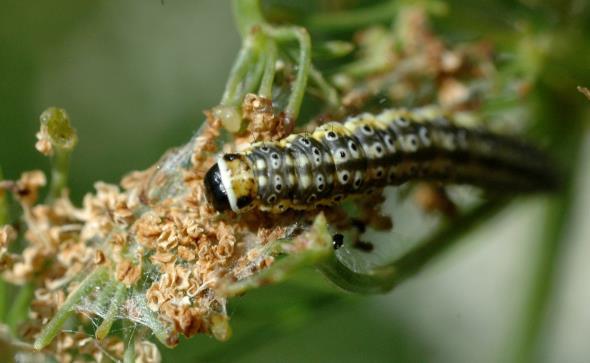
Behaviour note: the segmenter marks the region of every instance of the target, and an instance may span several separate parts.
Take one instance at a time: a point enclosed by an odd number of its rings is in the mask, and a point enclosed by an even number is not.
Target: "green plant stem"
[[[238,106],[240,102],[239,91],[241,83],[246,76],[254,59],[254,52],[251,45],[252,41],[250,36],[244,40],[244,42],[236,60],[232,67],[220,104],[226,106]]]
[[[261,11],[260,4],[260,0],[232,0],[232,8],[235,21],[239,32],[244,40],[251,31],[253,27],[264,23],[264,18]]]
[[[8,326],[9,326],[13,333],[15,333],[19,324],[26,319],[29,310],[30,304],[34,295],[35,286],[30,282],[20,287],[20,288],[16,296],[12,302],[10,309],[7,316],[6,322]]]
[[[162,323],[153,311],[149,309],[147,301],[144,294],[141,294],[135,297],[137,299],[136,303],[139,313],[141,317],[141,323],[149,328],[157,339],[163,344],[169,347],[176,345],[175,337],[172,336],[169,328],[162,324]]]
[[[310,81],[312,81],[319,89],[321,95],[331,108],[335,109],[340,106],[340,98],[337,90],[326,80],[321,72],[311,63],[309,74]],[[291,52],[288,53],[289,57],[296,60],[296,56]]]
[[[55,148],[55,153],[52,159],[51,180],[49,189],[48,200],[50,202],[62,196],[63,192],[67,187],[70,167],[70,160],[71,150],[68,150],[60,148]]]
[[[309,17],[306,22],[306,26],[316,29],[326,31],[335,31],[357,29],[372,24],[382,22],[391,21],[400,6],[397,1],[387,1],[376,5],[364,8],[358,8],[351,10],[347,10],[335,12],[314,14]]]
[[[126,335],[127,339],[125,343],[125,349],[123,359],[123,363],[134,363],[135,361],[135,326],[131,323],[125,320],[124,325],[124,330],[130,330],[131,332],[130,334]]]
[[[50,107],[43,112],[40,117],[41,125],[42,130],[46,132],[52,147],[52,154],[51,162],[52,166],[51,175],[51,181],[47,198],[49,203],[62,196],[64,191],[67,187],[70,165],[70,156],[74,149],[78,140],[76,132],[71,126],[69,118],[65,110],[54,107]]]
[[[266,41],[265,54],[266,59],[264,71],[258,92],[260,96],[270,99],[272,98],[272,89],[276,70],[275,69],[277,58],[277,48],[275,43],[270,41]]]
[[[420,271],[423,267],[461,241],[461,238],[485,223],[493,216],[506,207],[509,201],[508,199],[498,199],[476,207],[458,220],[454,221],[443,227],[427,240],[399,258],[393,265],[399,274],[397,278],[400,282],[405,279],[412,276]]]
[[[340,98],[338,93],[336,89],[326,80],[321,72],[312,65],[310,68],[310,78],[318,87],[325,100],[331,108],[336,108],[340,106]]]
[[[305,24],[309,28],[321,31],[355,31],[361,28],[381,23],[390,22],[402,7],[415,5],[425,8],[429,13],[437,15],[443,14],[447,12],[447,4],[441,1],[433,0],[408,1],[398,0],[388,0],[372,6],[347,10],[325,13],[314,14],[306,19]]]
[[[354,272],[344,265],[334,256],[319,264],[320,270],[336,285],[348,291],[367,294],[374,293],[383,293],[390,290],[418,272],[426,265],[460,241],[460,237],[464,236],[475,229],[505,207],[507,200],[498,200],[477,207],[459,219],[443,227],[431,237],[392,263],[365,273]]]
[[[223,289],[223,293],[227,296],[234,296],[239,295],[251,289],[265,285],[282,281],[296,271],[305,266],[316,265],[325,260],[332,254],[331,242],[332,238],[328,230],[327,222],[323,214],[319,214],[316,218],[307,236],[309,246],[305,251],[291,254],[287,257],[279,259],[269,267],[245,279],[232,283],[227,283]],[[283,245],[292,243],[292,240],[278,240],[267,248],[274,250],[275,254],[283,249]]]
[[[542,329],[545,314],[549,301],[554,283],[559,253],[559,245],[563,240],[570,202],[565,198],[555,198],[547,208],[547,213],[544,226],[546,232],[539,245],[535,249],[537,253],[532,263],[534,267],[532,284],[527,294],[522,323],[522,331],[516,347],[516,356],[513,362],[533,362],[536,351],[538,339]]]
[[[60,331],[64,323],[73,312],[76,305],[95,288],[105,283],[109,276],[108,271],[106,267],[98,267],[82,281],[75,291],[72,292],[47,325],[42,330],[39,334],[34,343],[34,349],[39,350],[50,344],[50,343]]]
[[[4,190],[0,190],[0,226],[1,226],[8,223],[9,221],[9,213],[8,202],[6,196],[6,194]],[[0,181],[2,181],[4,176],[3,177],[3,172],[1,166],[0,169]]]
[[[255,53],[252,62],[254,67],[247,75],[243,83],[243,87],[238,97],[239,100],[242,100],[246,94],[256,91],[259,86],[264,73],[266,64],[268,61],[266,55],[259,49],[263,47],[258,44],[262,41],[256,36],[256,45],[254,48]]]
[[[127,290],[126,286],[118,282],[116,285],[115,291],[104,319],[100,325],[96,330],[95,335],[97,339],[101,340],[105,338],[108,334],[113,324],[116,319],[120,308],[126,297]]]
[[[531,263],[533,267],[531,287],[527,290],[522,321],[520,321],[520,330],[516,338],[514,362],[529,362],[536,361],[539,339],[543,332],[543,326],[550,301],[553,294],[558,272],[558,265],[561,260],[567,243],[569,222],[572,213],[571,209],[576,197],[575,187],[571,181],[575,179],[575,168],[571,168],[570,174],[566,176],[567,184],[562,192],[550,200],[545,220],[543,237],[540,244],[535,247],[536,254]],[[566,159],[574,162],[570,165],[578,165],[581,157],[578,147],[584,134],[579,125],[572,125],[568,136],[561,132],[557,134],[569,140],[563,144],[568,145],[566,153],[570,155]]]
[[[299,54],[297,75],[291,89],[291,93],[285,112],[289,118],[296,120],[298,116],[303,99],[311,66],[311,40],[309,34],[305,28],[289,26],[287,27],[281,27],[263,26],[263,31],[271,37],[279,41],[285,41],[296,40],[299,44]]]
[[[6,282],[0,277],[0,321],[5,321],[5,317],[7,304],[7,298],[8,286]],[[0,189],[0,228],[9,222],[9,217],[7,201],[6,195],[4,191]],[[0,181],[4,180],[3,179],[3,174],[1,166],[0,169]]]

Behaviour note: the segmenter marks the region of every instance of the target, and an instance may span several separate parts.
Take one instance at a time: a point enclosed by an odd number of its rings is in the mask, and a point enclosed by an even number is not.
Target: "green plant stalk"
[[[251,37],[247,37],[244,42],[232,67],[220,104],[226,106],[238,106],[240,102],[239,93],[239,89],[242,82],[246,76],[254,59],[254,52],[251,45],[252,41]]]
[[[305,28],[289,26],[287,27],[274,27],[266,25],[262,26],[264,33],[279,41],[285,41],[296,40],[299,44],[299,54],[297,75],[291,89],[291,94],[285,110],[286,115],[293,120],[297,119],[304,95],[311,66],[311,40],[309,34]]]
[[[13,333],[16,333],[17,328],[20,323],[26,319],[29,309],[31,300],[33,299],[35,286],[34,284],[29,282],[22,286],[20,288],[10,307],[6,320],[7,325],[8,325]]]
[[[0,322],[4,322],[6,317],[7,299],[8,287],[6,283],[3,279],[0,279]]]
[[[52,152],[51,165],[52,163],[51,180],[47,201],[50,203],[62,196],[64,191],[67,187],[70,164],[70,156],[74,149],[78,140],[76,132],[71,126],[69,118],[65,110],[54,107],[50,107],[43,112],[40,117],[41,129],[45,131],[52,147]]]
[[[303,267],[318,264],[333,254],[331,243],[332,238],[328,230],[327,222],[322,213],[316,217],[308,236],[310,245],[308,249],[302,252],[291,254],[274,262],[270,267],[259,272],[252,276],[237,282],[227,284],[223,289],[225,296],[234,296],[242,294],[248,290],[265,285],[282,281],[296,271]],[[285,244],[290,244],[291,240],[277,240],[269,247],[277,254],[284,248],[280,247]]]
[[[261,50],[263,47],[257,44],[255,48],[255,53],[254,58],[252,62],[254,67],[252,71],[247,75],[243,83],[242,91],[238,94],[238,100],[242,100],[247,93],[252,93],[258,89],[268,60]],[[256,43],[260,43],[260,40],[256,38]]]
[[[145,295],[142,294],[136,298],[138,298],[137,307],[139,311],[139,315],[143,318],[142,319],[141,323],[148,327],[154,335],[160,342],[168,347],[174,346],[174,343],[170,342],[171,335],[169,329],[163,325],[154,312],[149,309],[147,299],[146,301]]]
[[[325,13],[314,14],[308,17],[305,22],[306,27],[321,31],[355,31],[361,28],[381,23],[389,22],[398,13],[399,9],[405,6],[417,5],[423,7],[432,14],[439,15],[447,13],[447,4],[441,1],[433,0],[408,1],[390,0],[372,6],[347,10]]]
[[[310,66],[309,76],[310,80],[317,86],[319,90],[321,95],[331,108],[335,109],[340,106],[340,98],[337,90],[326,80],[321,72],[312,64]],[[296,56],[291,52],[287,53],[291,59],[295,60]]]
[[[7,293],[8,287],[5,281],[0,277],[0,321],[4,321],[6,312],[7,302]],[[6,195],[4,191],[0,190],[0,227],[1,227],[9,222],[9,218],[8,205]],[[0,181],[3,180],[3,174],[1,166],[0,169]]]
[[[457,220],[451,222],[440,229],[433,236],[428,238],[425,242],[417,246],[394,262],[392,266],[397,270],[398,276],[396,286],[400,282],[418,273],[422,268],[460,242],[461,238],[486,223],[495,215],[506,207],[509,203],[510,199],[498,199],[476,207]]]
[[[96,287],[104,284],[109,279],[109,274],[106,267],[98,267],[82,281],[78,287],[68,297],[64,303],[59,309],[48,324],[44,327],[36,339],[33,345],[35,350],[40,350],[49,344],[61,330],[61,328],[69,316],[73,314],[75,306]]]
[[[455,221],[444,226],[424,242],[411,250],[392,263],[365,273],[354,272],[344,265],[334,256],[321,262],[318,266],[323,273],[334,283],[341,288],[351,292],[369,294],[387,292],[419,272],[426,265],[456,244],[460,242],[461,237],[466,235],[474,230],[506,206],[508,200],[497,200],[477,207]]]
[[[116,283],[116,289],[111,301],[108,309],[103,321],[97,329],[96,328],[95,334],[96,338],[100,340],[104,339],[108,334],[114,322],[117,318],[117,313],[120,307],[126,298],[127,288],[126,286],[120,283]]]
[[[318,87],[325,100],[331,108],[337,108],[341,105],[339,95],[336,89],[326,80],[321,72],[312,65],[311,64],[310,71],[310,78]]]
[[[103,285],[102,289],[98,292],[96,297],[97,305],[101,311],[108,309],[112,301],[114,293],[116,281],[108,280]]]
[[[259,95],[268,99],[272,99],[272,89],[276,70],[275,67],[277,59],[277,55],[278,51],[275,43],[270,41],[266,41],[265,52],[265,58],[266,56],[264,72],[261,80],[260,85],[258,92]]]
[[[324,31],[330,31],[355,30],[365,26],[382,22],[391,21],[393,16],[397,13],[399,6],[398,1],[393,1],[389,0],[374,6],[334,12],[313,14],[306,21],[305,25],[311,28]]]
[[[124,323],[124,329],[132,329],[131,333],[125,336],[129,339],[125,343],[125,349],[123,359],[124,363],[135,363],[135,328],[130,322],[126,321]]]
[[[8,202],[5,191],[0,191],[0,226],[1,226],[8,223],[9,221],[9,213]],[[3,174],[2,168],[0,166],[0,181],[2,181],[4,177]]]
[[[235,22],[236,22],[238,30],[244,40],[251,31],[253,27],[263,24],[265,22],[260,5],[260,0],[232,0],[232,8]]]
[[[63,192],[68,186],[68,180],[70,168],[70,162],[71,150],[56,147],[54,151],[54,155],[52,158],[51,179],[48,196],[48,201],[50,202],[62,196]]]
[[[514,362],[522,362],[535,361],[539,339],[543,330],[547,310],[554,289],[558,271],[558,265],[561,260],[564,248],[567,243],[569,221],[572,213],[571,209],[576,197],[574,183],[568,182],[561,194],[554,197],[550,200],[544,225],[545,232],[540,244],[536,249],[537,253],[532,263],[533,267],[531,288],[527,292],[524,308],[523,319],[520,324],[521,328],[516,339]],[[570,145],[568,160],[574,160],[573,165],[578,165],[581,157],[580,150],[575,149],[581,144],[581,139],[584,134],[582,130],[572,126],[570,131],[569,140],[565,145]],[[575,179],[575,170],[572,170],[565,180],[570,181]]]
[[[521,324],[522,328],[521,336],[518,341],[514,362],[534,362],[538,339],[540,335],[554,282],[558,260],[554,257],[559,256],[559,244],[563,239],[564,230],[568,220],[570,205],[570,201],[565,198],[555,198],[547,208],[547,214],[545,218],[545,234],[540,245],[536,249],[537,253],[534,263],[533,280],[526,298],[524,317]]]

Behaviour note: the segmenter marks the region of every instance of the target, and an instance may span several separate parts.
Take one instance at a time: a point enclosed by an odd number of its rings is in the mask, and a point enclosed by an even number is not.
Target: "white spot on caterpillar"
[[[295,185],[295,178],[294,174],[289,174],[288,177],[288,181],[289,185]]]
[[[419,132],[420,139],[423,145],[427,147],[430,147],[432,143],[432,142],[429,135],[429,130],[425,127],[420,127]]]
[[[299,156],[297,159],[297,165],[303,167],[307,166],[309,162],[307,158],[304,156]]]
[[[358,189],[362,184],[363,179],[363,175],[362,172],[358,171],[355,172],[354,183],[354,189]]]
[[[414,152],[418,150],[418,141],[416,135],[410,134],[411,135],[406,135],[400,138],[403,150],[407,152]]]
[[[406,127],[410,125],[410,122],[404,117],[399,117],[394,121],[397,126],[402,127]]]
[[[277,175],[274,177],[275,185],[274,184],[275,191],[279,192],[281,191],[283,186],[282,185],[282,180],[281,176]]]
[[[309,176],[307,175],[304,175],[300,176],[300,183],[302,188],[306,188],[310,186],[311,184],[311,180]]]
[[[382,157],[384,155],[384,151],[383,146],[379,143],[375,143],[372,147],[373,154],[378,158]]]
[[[336,159],[338,163],[343,163],[347,161],[348,161],[348,154],[346,150],[342,148],[336,150]]]
[[[389,151],[393,153],[397,152],[396,151],[396,150],[392,136],[387,133],[384,137],[384,140]]]
[[[256,166],[258,170],[265,170],[266,168],[266,164],[264,160],[260,159],[259,158],[256,162]]]
[[[351,152],[351,153],[354,158],[358,158],[360,155],[359,150],[358,152],[358,147],[353,140],[349,140],[348,143],[348,147]]]
[[[344,170],[338,172],[338,178],[340,183],[343,184],[347,184],[350,178],[350,175],[348,171]]]
[[[366,125],[361,126],[361,129],[362,133],[369,136],[374,134],[374,130],[370,125],[364,124]]]
[[[317,190],[321,192],[322,191],[326,188],[325,187],[324,176],[320,174],[319,173],[316,177],[316,182]]]

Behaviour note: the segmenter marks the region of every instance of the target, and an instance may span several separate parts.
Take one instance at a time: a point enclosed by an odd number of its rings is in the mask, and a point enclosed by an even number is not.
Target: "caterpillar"
[[[421,108],[414,110],[390,109],[376,115],[365,113],[347,119],[344,123],[329,122],[308,133],[293,134],[276,142],[259,142],[249,145],[243,152],[222,154],[207,172],[204,181],[207,198],[218,212],[229,210],[239,213],[255,208],[274,213],[280,213],[289,209],[302,210],[333,206],[349,195],[368,193],[388,185],[399,185],[412,180],[436,181],[445,183],[468,184],[508,193],[551,190],[557,186],[556,175],[547,156],[536,148],[512,137],[499,135],[483,129],[457,126],[444,115],[430,108]]]

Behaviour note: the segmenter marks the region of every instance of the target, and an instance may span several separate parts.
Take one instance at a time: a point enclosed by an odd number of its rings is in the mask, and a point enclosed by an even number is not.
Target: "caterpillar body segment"
[[[258,142],[239,153],[222,155],[206,175],[205,182],[208,198],[218,211],[231,210],[238,213],[255,208],[276,213],[289,209],[304,210],[337,204],[346,196],[368,192],[389,185],[397,185],[413,180],[430,180],[448,183],[469,184],[509,193],[545,190],[555,187],[556,178],[547,157],[535,148],[516,139],[482,130],[453,125],[445,116],[428,108],[411,111],[400,109],[388,110],[376,115],[366,113],[347,119],[345,123],[332,122],[324,124],[310,133],[293,134],[277,142]]]

